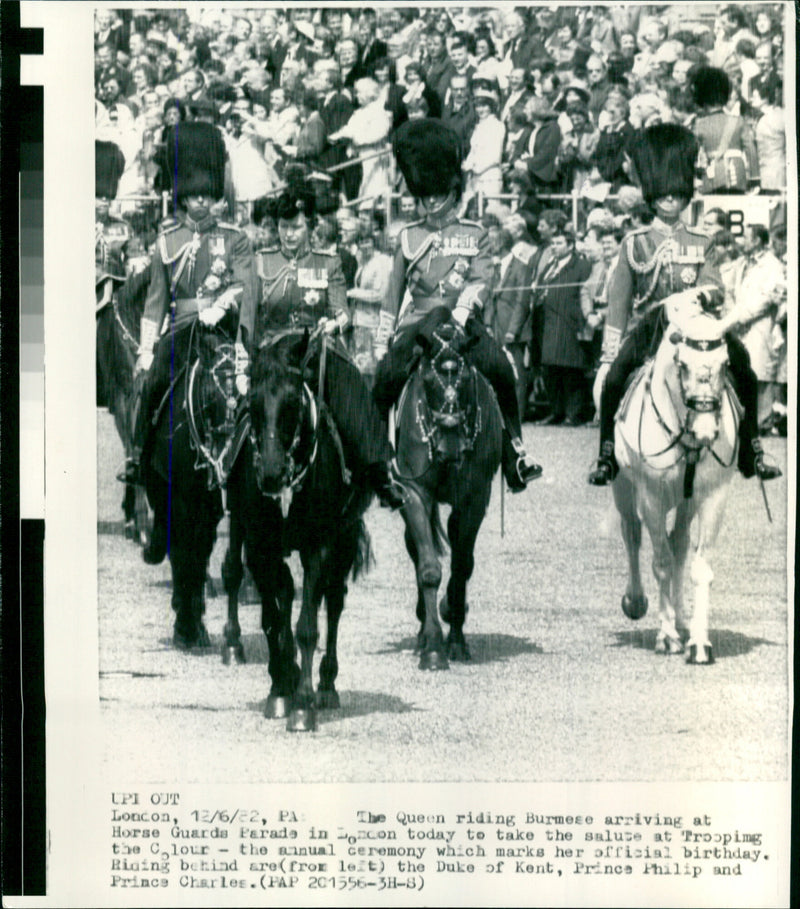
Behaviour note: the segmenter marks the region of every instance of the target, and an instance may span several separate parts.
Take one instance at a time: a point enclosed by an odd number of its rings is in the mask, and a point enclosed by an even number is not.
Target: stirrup
[[[538,478],[542,475],[543,471],[542,467],[531,460],[528,455],[524,454],[519,456],[513,464],[508,467],[504,472],[507,484],[511,492],[516,493],[525,490],[530,482]]]
[[[141,485],[141,476],[140,465],[138,461],[132,458],[128,458],[123,469],[116,474],[117,481],[129,485]]]
[[[755,459],[755,472],[759,479],[763,481],[779,478],[783,475],[781,470],[777,466],[766,464],[764,460],[763,454],[758,454]]]

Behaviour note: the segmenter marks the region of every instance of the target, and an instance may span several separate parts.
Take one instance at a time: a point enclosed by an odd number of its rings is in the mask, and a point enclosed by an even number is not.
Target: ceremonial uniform
[[[315,330],[321,320],[335,320],[340,331],[350,322],[346,306],[346,285],[339,256],[335,253],[315,251],[305,244],[292,256],[278,247],[257,251],[255,269],[259,286],[259,306],[242,308],[240,327],[241,341],[255,349],[270,333],[293,328]],[[365,380],[347,354],[341,343],[329,341],[324,372],[324,389],[319,390],[331,411],[340,434],[348,463],[363,471],[376,475],[376,493],[385,494],[377,474],[391,460],[393,453]],[[309,368],[319,375],[319,341],[315,341],[316,348],[308,363]]]
[[[146,369],[135,433],[132,475],[139,479],[139,458],[148,440],[154,416],[174,377],[189,365],[190,343],[199,320],[234,341],[239,307],[251,306],[255,288],[251,244],[245,233],[231,225],[219,223],[210,212],[211,204],[222,197],[224,188],[225,148],[221,133],[213,125],[198,121],[170,128],[165,137],[160,164],[163,176],[169,179],[180,206],[177,217],[166,222],[159,234],[150,266],[149,283],[141,323],[137,374]],[[156,508],[152,538],[144,553],[145,561],[154,564],[163,560],[166,550],[166,509]]]
[[[115,285],[125,282],[124,247],[133,234],[125,221],[109,217],[109,202],[116,197],[120,178],[124,170],[125,160],[123,153],[115,143],[95,141],[95,194],[96,228],[95,233],[96,301],[96,312],[100,311],[112,298]]]
[[[122,220],[108,217],[96,220],[95,247],[96,289],[99,295],[102,286],[108,278],[116,282],[124,282],[126,278],[124,246],[132,238],[132,232],[128,223]]]
[[[608,305],[601,362],[608,365],[600,406],[600,457],[598,468],[590,474],[589,483],[603,486],[615,476],[617,468],[613,450],[614,420],[629,376],[657,351],[666,327],[666,317],[661,304],[668,296],[697,287],[714,286],[723,295],[723,282],[716,265],[706,258],[710,238],[678,221],[670,225],[657,217],[650,226],[629,233],[624,240],[608,284]],[[656,199],[670,196],[687,200],[691,197],[697,148],[694,137],[673,124],[661,124],[649,128],[633,151],[645,191],[645,198],[653,206]],[[729,359],[728,370],[745,412],[740,429],[740,470],[751,477],[758,467],[754,457],[759,454],[756,423],[757,385],[745,348],[735,337],[726,335]],[[682,169],[684,173],[671,173],[670,162],[673,170]],[[663,156],[676,155],[671,162]]]
[[[475,341],[465,356],[493,385],[505,423],[502,468],[512,491],[520,491],[543,470],[526,455],[521,440],[521,426],[512,361],[484,327],[481,313],[492,292],[493,266],[487,231],[480,224],[458,217],[457,207],[462,188],[462,149],[458,134],[439,120],[427,118],[406,123],[396,132],[394,149],[399,167],[413,196],[426,201],[427,218],[402,228],[385,304],[381,312],[377,350],[388,347],[376,370],[373,395],[383,418],[387,420],[390,407],[396,402],[413,366],[415,340],[421,335],[429,335],[450,318],[462,325]]]
[[[487,232],[479,223],[459,218],[454,207],[438,222],[432,219],[410,224],[401,231],[387,298],[381,315],[385,334],[391,324],[396,325],[394,338],[385,356],[378,365],[373,393],[384,418],[398,397],[407,378],[417,332],[434,331],[449,312],[462,308],[467,331],[478,339],[466,356],[494,387],[509,430],[514,437],[522,434],[516,396],[514,371],[509,359],[483,327],[480,313],[490,296],[493,277],[493,266]],[[406,292],[409,296],[406,304],[402,305]]]
[[[260,304],[254,312],[250,306],[241,310],[241,329],[257,345],[265,333],[290,327],[315,329],[322,318],[335,318],[343,329],[349,319],[346,304],[346,284],[340,259],[336,253],[320,252],[307,248],[295,257],[286,256],[279,247],[257,251],[255,259],[255,268],[259,289]]]
[[[137,434],[139,448],[144,445],[153,414],[167,390],[174,375],[187,364],[191,331],[200,314],[214,306],[225,308],[217,326],[233,343],[238,319],[236,305],[243,309],[252,308],[255,291],[252,248],[246,234],[234,226],[218,222],[211,215],[196,223],[183,211],[178,218],[167,221],[159,235],[150,268],[150,278],[142,320],[142,340],[144,348],[155,334],[152,365],[144,383]]]

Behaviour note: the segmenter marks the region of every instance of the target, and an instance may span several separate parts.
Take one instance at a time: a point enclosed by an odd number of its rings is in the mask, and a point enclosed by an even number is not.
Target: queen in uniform
[[[712,298],[722,300],[722,278],[707,254],[710,238],[681,222],[681,215],[693,197],[698,145],[693,133],[677,124],[659,124],[647,128],[633,141],[630,151],[645,201],[656,215],[650,226],[634,230],[625,237],[608,284],[608,306],[600,366],[595,382],[595,398],[600,397],[600,451],[596,468],[589,474],[589,484],[603,486],[613,481],[618,469],[614,451],[614,420],[629,375],[657,351],[666,326],[662,303],[669,295],[697,288],[698,304],[703,290]],[[765,481],[782,475],[778,468],[765,463],[757,429],[757,380],[751,368],[747,352],[739,340],[728,333],[729,373],[745,412],[740,425],[739,468],[746,478],[756,474]]]
[[[466,357],[486,377],[495,390],[504,421],[502,470],[512,492],[522,491],[543,470],[523,451],[514,369],[508,356],[483,327],[480,314],[492,291],[493,266],[487,231],[478,223],[459,217],[458,208],[462,193],[461,143],[455,131],[437,119],[410,121],[399,128],[395,138],[395,155],[408,187],[425,213],[423,220],[409,224],[401,230],[387,297],[381,312],[376,354],[382,357],[377,368],[373,393],[382,417],[386,420],[392,405],[397,401],[413,364],[415,340],[420,333],[431,333],[452,316],[476,340]]]
[[[242,307],[236,349],[237,386],[242,393],[246,391],[248,362],[254,351],[270,334],[292,328],[313,330],[320,327],[327,336],[338,335],[350,322],[346,302],[346,285],[338,253],[313,250],[310,243],[310,233],[314,225],[314,193],[301,182],[290,181],[287,191],[271,203],[268,213],[277,221],[279,246],[256,251],[255,268],[259,287],[258,302],[249,301]],[[403,505],[403,497],[389,470],[393,452],[365,380],[340,343],[329,344],[324,375],[324,398],[332,413],[341,437],[347,461],[363,474],[383,505],[394,509]],[[308,364],[313,368],[319,361],[319,343],[318,348]]]

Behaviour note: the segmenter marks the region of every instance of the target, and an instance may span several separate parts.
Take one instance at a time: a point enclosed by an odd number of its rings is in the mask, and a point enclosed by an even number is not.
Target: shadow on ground
[[[466,639],[472,658],[470,662],[474,664],[484,664],[494,662],[500,662],[523,655],[538,654],[544,654],[542,647],[525,638],[504,634],[478,634],[474,635],[466,634]],[[417,643],[417,637],[406,637],[390,644],[384,649],[376,652],[380,654],[395,654],[416,651]]]
[[[726,629],[712,630],[709,633],[715,660],[733,657],[742,656],[761,646],[779,646],[777,642],[758,637],[753,637]],[[654,651],[657,629],[653,628],[614,633],[615,641],[610,646],[618,648],[627,648],[641,650]]]

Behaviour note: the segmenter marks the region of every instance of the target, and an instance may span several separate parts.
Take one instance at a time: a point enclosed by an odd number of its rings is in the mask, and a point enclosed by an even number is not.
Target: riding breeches
[[[647,358],[654,355],[662,339],[665,327],[660,307],[648,314],[635,328],[622,344],[615,360],[609,370],[602,390],[600,413],[600,452],[602,457],[604,443],[609,442],[613,443],[615,415],[625,392],[628,377],[637,369],[642,366]],[[740,449],[739,456],[739,468],[745,476],[751,476],[754,469],[754,453],[751,442],[758,437],[758,420],[757,416],[758,396],[757,378],[750,365],[749,354],[740,340],[728,333],[726,339],[729,360],[728,371],[732,384],[744,411],[739,430]]]
[[[437,307],[417,323],[399,331],[377,368],[373,390],[373,395],[382,419],[387,419],[390,408],[397,402],[405,383],[414,367],[418,355],[415,348],[419,336],[432,336],[436,329],[450,319],[450,311],[445,307]],[[465,358],[489,381],[495,391],[506,428],[513,438],[521,438],[521,427],[514,369],[509,358],[481,324],[474,319],[470,319],[466,326],[466,333],[476,341],[465,354]]]

